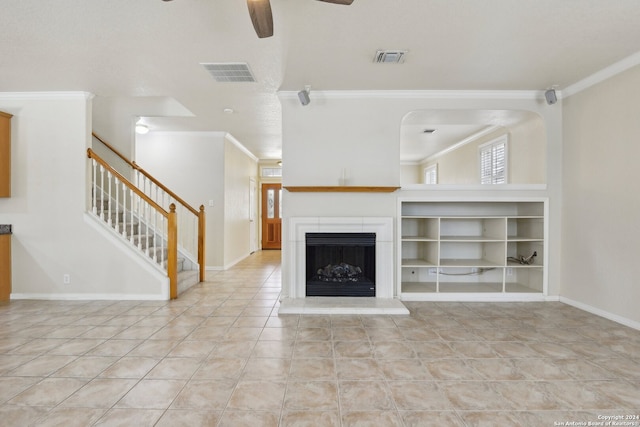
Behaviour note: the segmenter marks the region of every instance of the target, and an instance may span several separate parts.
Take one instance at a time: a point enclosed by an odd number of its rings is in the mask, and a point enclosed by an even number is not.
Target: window
[[[482,145],[479,147],[480,167],[480,180],[481,184],[503,184],[507,183],[507,135]]]
[[[424,169],[424,183],[427,184],[437,184],[438,178],[437,164],[428,167]]]
[[[280,167],[263,167],[261,170],[261,176],[264,178],[271,178],[282,177],[282,168]]]

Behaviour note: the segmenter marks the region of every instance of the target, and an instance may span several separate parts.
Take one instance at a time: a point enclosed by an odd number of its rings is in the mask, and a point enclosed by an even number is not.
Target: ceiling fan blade
[[[353,2],[353,0],[318,0],[321,1],[329,3],[345,5],[351,5]]]
[[[259,38],[271,37],[273,34],[273,20],[271,8],[269,0],[247,0],[247,4],[252,22],[255,30]]]

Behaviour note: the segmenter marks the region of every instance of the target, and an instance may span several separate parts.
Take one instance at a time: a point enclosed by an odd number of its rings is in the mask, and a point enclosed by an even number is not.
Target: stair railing
[[[119,233],[142,253],[166,271],[170,285],[170,299],[177,299],[177,254],[178,250],[177,237],[177,217],[175,204],[171,204],[168,211],[159,205],[101,158],[90,148],[86,151],[91,160],[92,170],[91,212],[97,217]],[[152,246],[159,242],[160,246]]]
[[[176,206],[178,232],[178,245],[182,252],[189,254],[196,258],[199,266],[199,281],[205,281],[205,212],[202,204],[198,211],[133,161],[129,160],[116,149],[93,132],[93,137],[114,153],[132,168],[133,174],[131,180],[135,186],[156,203],[166,209],[173,204]]]

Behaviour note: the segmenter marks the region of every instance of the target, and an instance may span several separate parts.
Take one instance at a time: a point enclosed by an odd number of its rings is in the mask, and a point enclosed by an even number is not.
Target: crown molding
[[[89,100],[95,97],[93,93],[81,91],[63,91],[59,92],[0,92],[0,99],[3,100],[76,100],[78,99]]]
[[[354,90],[335,90],[321,91],[315,90],[311,92],[311,96],[316,95],[326,99],[530,99],[540,99],[543,92],[536,90]],[[298,91],[279,91],[277,94],[280,99],[298,99]]]
[[[563,98],[567,98],[608,79],[609,79],[623,72],[640,64],[640,52],[637,52],[583,79],[569,86],[562,90]]]
[[[259,158],[257,157],[250,151],[232,135],[230,133],[226,133],[225,138],[234,145],[241,151],[249,157],[256,162],[258,162]]]

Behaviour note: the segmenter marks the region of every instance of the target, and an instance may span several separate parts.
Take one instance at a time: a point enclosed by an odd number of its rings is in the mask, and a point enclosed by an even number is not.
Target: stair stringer
[[[110,294],[102,295],[102,299],[127,300],[127,299],[140,300],[170,300],[170,283],[165,271],[159,265],[142,253],[120,234],[116,232],[113,228],[90,212],[85,212],[83,216],[84,221],[120,251],[127,253],[127,257],[143,269],[149,275],[149,280],[158,284],[158,292],[147,294]]]

